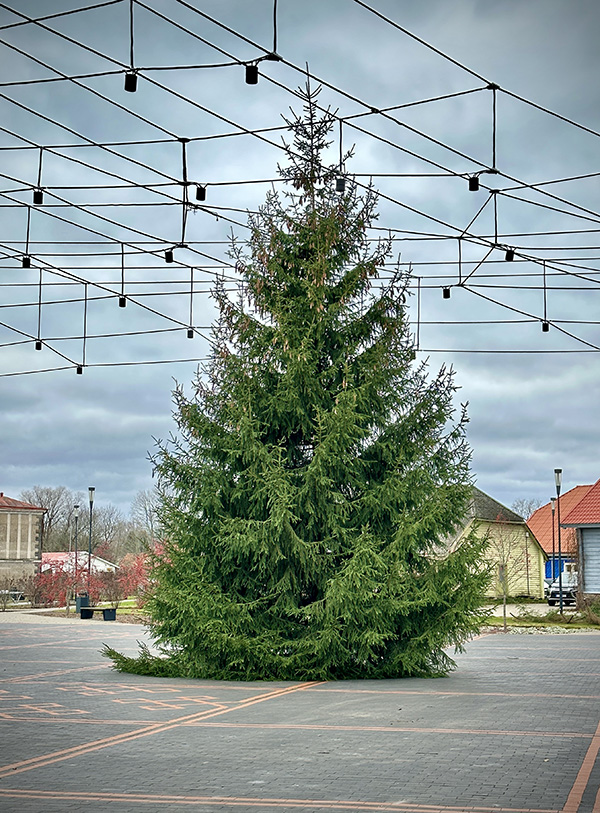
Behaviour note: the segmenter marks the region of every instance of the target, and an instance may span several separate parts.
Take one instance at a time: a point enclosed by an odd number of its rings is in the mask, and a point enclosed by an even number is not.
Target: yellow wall
[[[497,597],[503,595],[499,577],[500,566],[504,565],[508,583],[508,595],[513,596],[528,595],[532,597],[544,598],[544,569],[545,555],[537,542],[524,524],[483,521],[478,521],[474,526],[477,536],[488,538],[488,545],[484,555],[486,561],[491,565],[493,575],[487,595]],[[471,525],[465,532],[473,530]]]

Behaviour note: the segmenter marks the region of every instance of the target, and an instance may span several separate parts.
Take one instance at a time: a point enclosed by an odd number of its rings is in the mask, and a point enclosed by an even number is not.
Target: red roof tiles
[[[543,549],[548,555],[552,555],[553,549],[553,538],[551,502],[537,509],[527,521],[527,525],[536,538]],[[591,489],[592,485],[580,485],[561,495],[560,500],[560,518],[562,527],[566,517],[582,500]],[[575,530],[561,527],[561,545],[563,552],[574,552],[576,548]],[[558,540],[558,508],[554,518],[554,530],[555,550],[557,550]]]
[[[5,496],[3,492],[0,492],[0,509],[9,509],[20,511],[34,510],[35,511],[46,511],[46,509],[42,507],[36,506]]]
[[[598,480],[587,492],[583,498],[577,503],[569,513],[561,517],[561,523],[573,526],[596,525],[600,525],[600,480]]]

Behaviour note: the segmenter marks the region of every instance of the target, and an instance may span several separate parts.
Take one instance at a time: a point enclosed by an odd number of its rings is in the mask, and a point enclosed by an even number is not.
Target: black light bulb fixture
[[[167,249],[164,254],[164,258],[166,263],[172,263],[174,258],[173,251],[173,249]]]
[[[443,290],[443,298],[445,299],[449,299],[451,295],[451,291],[450,287],[444,287]]]
[[[253,85],[258,84],[259,73],[257,64],[251,64],[253,63],[245,65],[245,80],[246,84]]]
[[[187,331],[187,338],[189,339],[193,339],[194,337],[194,331],[192,328],[188,328]]]
[[[26,255],[22,257],[22,267],[25,268],[30,268],[31,266],[31,258],[27,255]]]
[[[76,372],[77,375],[82,375],[83,373],[83,368],[81,365],[77,365]]]
[[[543,321],[542,324],[542,332],[549,332],[550,327],[549,322],[545,321]]]
[[[509,247],[506,251],[505,256],[505,260],[508,262],[512,262],[514,259],[515,254],[514,249],[510,248]]]
[[[196,192],[195,194],[196,200],[201,201],[205,201],[206,199],[206,185],[197,185],[196,188]]]
[[[474,175],[469,177],[468,181],[468,185],[469,191],[474,192],[479,191],[480,186],[479,185],[479,177],[476,175]]]
[[[125,73],[124,86],[124,90],[128,92],[132,93],[136,92],[137,88],[137,79],[138,81],[137,72],[130,70]]]
[[[346,188],[346,180],[344,176],[339,176],[336,178],[335,191],[339,193],[344,193]]]
[[[38,188],[33,190],[33,204],[35,205],[39,205],[43,204],[43,190]]]
[[[35,350],[37,351],[41,351],[42,349],[42,341],[38,339],[38,340],[35,341]]]
[[[127,303],[127,300],[125,296],[119,296],[119,300],[118,304],[120,308],[125,308]]]

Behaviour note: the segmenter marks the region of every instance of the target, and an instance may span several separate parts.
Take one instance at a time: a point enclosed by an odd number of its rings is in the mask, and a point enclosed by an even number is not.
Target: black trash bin
[[[81,610],[81,608],[89,607],[89,596],[87,593],[83,593],[76,596],[76,611],[78,614]]]

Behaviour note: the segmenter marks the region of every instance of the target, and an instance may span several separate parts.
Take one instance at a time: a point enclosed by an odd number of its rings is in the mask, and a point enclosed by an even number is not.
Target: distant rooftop
[[[551,556],[553,549],[553,535],[551,501],[536,510],[527,521],[527,525],[545,552]],[[582,500],[592,487],[591,485],[579,485],[560,496],[560,514],[561,526],[569,514]],[[561,527],[561,546],[564,551],[571,552],[576,550],[575,532],[571,529]],[[554,520],[554,544],[556,553],[558,538],[558,510],[556,510]]]
[[[600,525],[600,479],[594,485],[589,488],[583,497],[568,513],[564,512],[561,517],[561,523],[572,526]]]
[[[482,520],[524,523],[524,518],[491,497],[476,487],[473,487],[473,492],[468,511],[468,517]]]
[[[4,509],[22,511],[46,511],[45,508],[37,506],[5,496],[3,492],[0,492],[0,510]]]

